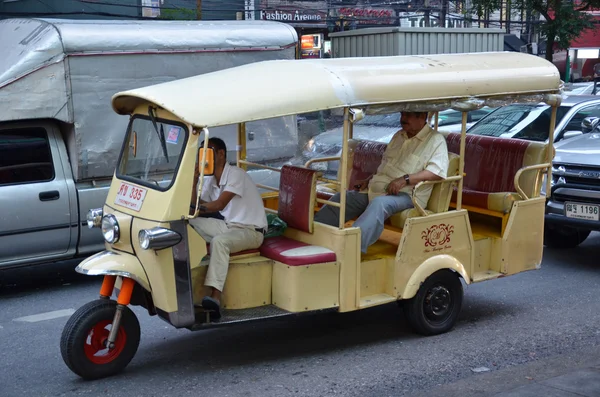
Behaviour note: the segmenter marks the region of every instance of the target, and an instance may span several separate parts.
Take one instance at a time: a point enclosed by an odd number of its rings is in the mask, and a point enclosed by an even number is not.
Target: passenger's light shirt
[[[400,130],[395,134],[385,150],[381,163],[376,173],[370,182],[368,192],[370,200],[386,194],[386,188],[389,183],[408,174],[413,174],[425,170],[429,171],[441,177],[446,179],[449,160],[447,146],[444,136],[438,132],[433,131],[427,124],[416,136],[409,138],[404,130]],[[433,187],[431,184],[420,188],[417,192],[417,201],[421,206],[426,207],[429,198]],[[412,194],[413,185],[402,188],[401,192]]]
[[[222,173],[220,182],[220,186],[217,185],[215,177],[211,176],[205,177],[201,200],[207,202],[216,201],[223,191],[228,191],[236,194],[227,205],[220,213],[228,225],[233,225],[249,226],[257,228],[267,228],[267,221],[263,201],[257,187],[253,181],[243,169],[226,164]]]

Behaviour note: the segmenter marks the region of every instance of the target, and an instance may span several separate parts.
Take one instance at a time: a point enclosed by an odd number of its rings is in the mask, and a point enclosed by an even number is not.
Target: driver
[[[205,177],[200,202],[200,217],[189,220],[190,224],[210,246],[210,259],[205,284],[211,291],[210,296],[205,296],[202,301],[202,308],[214,311],[212,315],[215,319],[220,318],[220,309],[221,295],[228,271],[230,254],[250,249],[256,249],[262,244],[267,226],[267,221],[263,201],[256,185],[243,169],[227,164],[227,150],[225,142],[218,138],[209,138],[208,147],[214,149],[215,159],[215,168],[214,175]],[[199,176],[197,172],[194,179],[194,187],[198,184]],[[192,206],[195,202],[197,189],[194,189]],[[223,219],[210,215],[218,212]]]

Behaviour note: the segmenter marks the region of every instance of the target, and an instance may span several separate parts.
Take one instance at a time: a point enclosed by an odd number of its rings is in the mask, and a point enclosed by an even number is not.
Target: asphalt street
[[[75,262],[0,272],[0,396],[68,396],[89,395],[112,396],[199,396],[203,395],[234,396],[385,396],[442,395],[464,383],[485,385],[484,381],[495,374],[504,374],[503,382],[524,382],[527,367],[542,369],[558,362],[585,363],[587,359],[600,358],[600,313],[598,306],[600,291],[600,233],[595,233],[583,244],[574,250],[558,251],[546,249],[542,269],[466,287],[462,313],[456,328],[447,334],[426,338],[411,334],[395,304],[347,314],[333,313],[251,324],[200,332],[177,330],[156,317],[149,317],[143,309],[134,308],[142,326],[142,338],[138,352],[126,370],[116,377],[95,381],[83,381],[69,371],[60,357],[59,342],[62,329],[70,313],[97,296],[101,280],[72,273]]]

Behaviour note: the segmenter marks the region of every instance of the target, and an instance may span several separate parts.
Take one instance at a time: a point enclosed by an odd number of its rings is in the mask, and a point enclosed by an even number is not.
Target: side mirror
[[[596,117],[585,117],[581,124],[582,131],[583,133],[587,133],[591,132],[597,128],[599,126],[600,122],[600,118]]]
[[[133,131],[132,144],[131,146],[132,150],[132,154],[135,159],[137,156],[137,132],[135,131]]]
[[[563,135],[563,139],[567,139],[583,135],[584,134],[580,131],[566,131]]]
[[[201,173],[203,165],[202,164],[202,159],[205,153],[206,155],[204,167],[204,176],[212,176],[214,173],[214,150],[211,148],[207,148],[205,152],[204,148],[200,148],[198,152],[198,172]]]

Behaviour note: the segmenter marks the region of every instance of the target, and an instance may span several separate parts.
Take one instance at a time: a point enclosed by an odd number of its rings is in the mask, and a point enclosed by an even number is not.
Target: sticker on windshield
[[[179,137],[181,129],[180,127],[171,127],[169,130],[168,136],[167,137],[166,142],[172,144],[177,144],[178,142]]]

